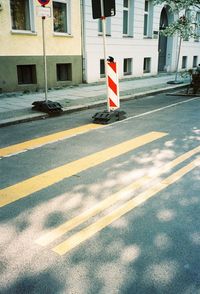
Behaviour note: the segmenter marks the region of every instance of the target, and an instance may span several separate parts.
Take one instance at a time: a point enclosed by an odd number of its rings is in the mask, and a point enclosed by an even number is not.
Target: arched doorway
[[[167,44],[168,38],[165,36],[161,34],[159,34],[158,51],[159,52],[158,59],[158,72],[161,72],[166,71],[166,64],[167,48]],[[165,29],[165,28],[168,24],[168,16],[166,8],[164,7],[162,10],[160,20],[160,25],[159,32]]]

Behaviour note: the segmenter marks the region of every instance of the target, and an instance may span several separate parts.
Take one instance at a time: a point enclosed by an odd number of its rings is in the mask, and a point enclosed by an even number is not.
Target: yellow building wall
[[[34,8],[34,13],[35,33],[31,34],[17,33],[12,29],[10,11],[10,0],[0,0],[2,4],[2,10],[0,10],[0,56],[38,56],[43,54],[42,47],[42,21],[41,17],[38,17],[36,11],[36,7],[40,5],[37,0],[33,0]],[[45,19],[45,30],[46,50],[46,54],[50,56],[53,55],[81,55],[81,25],[80,4],[80,0],[71,0],[71,14],[70,18],[71,24],[71,35],[67,36],[60,36],[56,35],[53,31],[53,17]],[[52,6],[52,0],[50,0],[49,4],[45,6],[51,8],[51,15],[53,11]]]

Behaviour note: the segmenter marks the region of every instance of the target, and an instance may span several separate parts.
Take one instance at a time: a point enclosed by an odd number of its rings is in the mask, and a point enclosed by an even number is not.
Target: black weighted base
[[[109,111],[111,112],[105,111],[96,113],[92,118],[93,118],[93,122],[99,124],[107,124],[122,120],[126,118],[125,114],[127,114],[123,111],[117,110],[113,111]]]
[[[183,81],[177,81],[173,80],[175,81],[168,81],[167,84],[183,84]]]
[[[36,101],[31,104],[33,105],[32,109],[35,110],[41,111],[52,115],[56,115],[61,113],[63,111],[62,108],[61,104],[57,102],[53,102],[49,100],[47,102],[45,101]]]

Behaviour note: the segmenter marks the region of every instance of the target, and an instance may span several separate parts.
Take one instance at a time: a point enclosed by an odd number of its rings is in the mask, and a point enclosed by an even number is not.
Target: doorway
[[[166,65],[167,47],[168,37],[164,36],[163,34],[159,33],[158,51],[158,72],[162,72],[166,71]],[[160,25],[159,32],[160,32],[166,28],[167,25],[168,27],[168,17],[166,8],[164,7],[162,10],[160,20]]]

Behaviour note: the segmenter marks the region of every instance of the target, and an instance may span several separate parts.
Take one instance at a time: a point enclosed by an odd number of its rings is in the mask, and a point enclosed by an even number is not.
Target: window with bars
[[[57,81],[72,81],[72,64],[70,63],[67,63],[63,64],[58,64],[56,65],[57,75]]]
[[[19,85],[24,84],[35,84],[37,83],[36,72],[36,65],[32,64],[30,65],[17,65],[17,71],[18,83]]]

